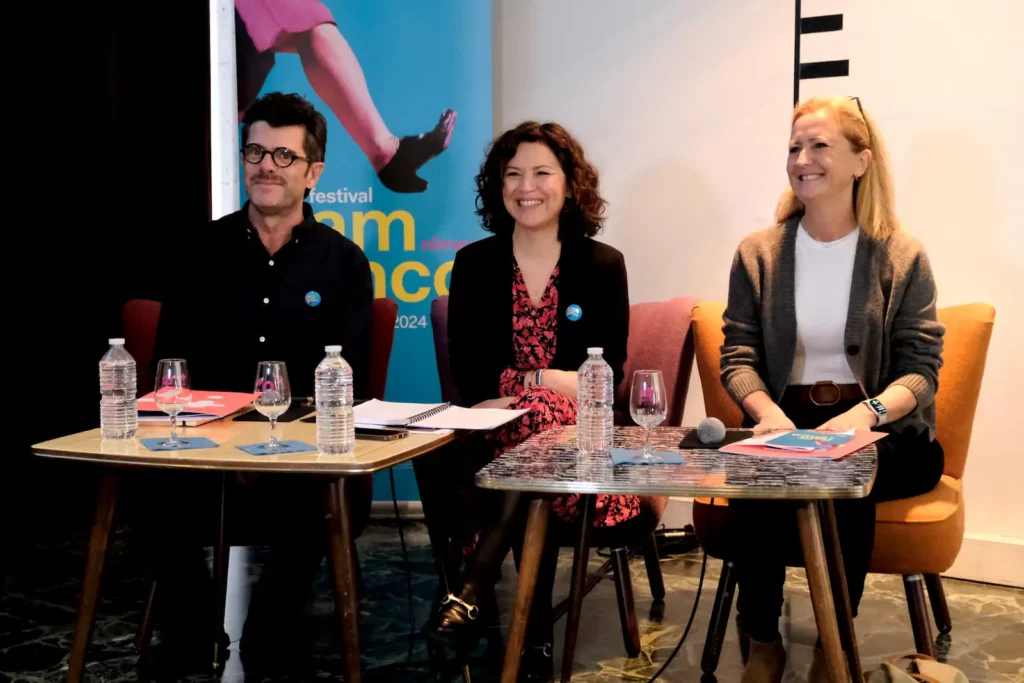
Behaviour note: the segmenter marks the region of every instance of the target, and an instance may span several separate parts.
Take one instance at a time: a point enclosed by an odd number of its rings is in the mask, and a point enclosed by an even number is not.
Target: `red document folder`
[[[791,451],[767,446],[763,443],[785,433],[787,431],[778,431],[768,434],[763,434],[728,445],[718,450],[725,453],[780,458],[815,459],[841,459],[887,436],[884,432],[856,431],[852,439],[827,451]]]
[[[186,426],[195,426],[231,415],[250,405],[256,397],[256,393],[221,392],[193,390],[192,400],[178,418]],[[154,400],[154,395],[152,392],[138,399],[138,412],[140,421],[149,422],[164,422],[169,424],[169,416],[158,409]]]

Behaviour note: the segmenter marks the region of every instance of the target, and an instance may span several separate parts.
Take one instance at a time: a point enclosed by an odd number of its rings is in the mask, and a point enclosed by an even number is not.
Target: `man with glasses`
[[[243,118],[241,164],[247,201],[241,210],[174,238],[190,259],[179,287],[170,289],[162,312],[155,358],[178,356],[188,361],[195,389],[252,391],[256,364],[263,360],[286,360],[295,398],[312,396],[315,366],[323,359],[325,344],[342,344],[344,358],[353,366],[355,396],[366,397],[368,386],[370,319],[373,291],[368,259],[352,241],[314,218],[311,205],[303,201],[323,173],[327,134],[325,118],[308,102],[296,94],[269,93],[255,102]]]
[[[295,403],[314,394],[314,371],[329,344],[342,344],[344,357],[352,365],[355,397],[367,397],[373,289],[369,261],[358,246],[330,227],[316,221],[306,198],[325,167],[326,119],[308,102],[296,94],[270,93],[256,101],[244,115],[241,139],[241,167],[248,200],[241,210],[195,229],[168,236],[170,249],[160,254],[155,273],[165,286],[154,359],[174,357],[187,359],[194,389],[252,392],[258,362],[268,360],[286,361]],[[230,482],[228,515],[248,529],[255,527],[255,542],[272,541],[274,553],[253,597],[242,640],[243,653],[292,658],[292,653],[282,654],[307,599],[325,549],[323,492],[312,479],[269,475]],[[207,615],[212,584],[192,527],[213,529],[220,479],[165,473],[153,488],[160,501],[148,500],[156,529],[151,530],[165,623],[164,636],[174,663],[211,662]],[[372,485],[367,477],[348,480],[356,530],[364,525]]]

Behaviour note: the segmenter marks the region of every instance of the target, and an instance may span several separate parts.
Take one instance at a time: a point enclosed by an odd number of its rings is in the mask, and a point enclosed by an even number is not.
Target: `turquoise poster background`
[[[274,61],[259,92],[296,92],[310,101],[328,120],[328,138],[325,171],[309,199],[319,221],[333,226],[362,247],[371,262],[376,296],[392,298],[400,304],[386,394],[388,400],[435,402],[441,399],[430,322],[430,301],[446,292],[456,248],[484,236],[474,213],[474,179],[492,132],[491,84],[491,2],[455,0],[375,0],[371,3],[343,0],[255,3],[251,0],[236,0],[239,17],[250,23],[254,11],[263,22],[279,26],[302,21],[326,8],[362,70],[373,103],[389,131],[398,137],[419,135],[433,130],[445,109],[455,111],[455,124],[446,150],[424,164],[417,173],[429,184],[424,192],[400,193],[388,189],[381,183],[368,157],[340,122],[345,113],[333,110],[319,95],[329,93],[321,80],[315,90],[309,78],[320,79],[332,69],[310,70],[306,54],[285,51],[295,46],[282,44],[258,54],[261,30],[237,20],[236,41],[249,39],[238,31],[249,32],[251,63],[239,48],[239,79],[252,78],[252,62],[262,61],[265,69],[272,51]],[[416,499],[410,466],[397,473],[401,499]],[[336,62],[339,83],[351,77],[351,63]],[[385,478],[376,482],[374,498],[390,498]]]

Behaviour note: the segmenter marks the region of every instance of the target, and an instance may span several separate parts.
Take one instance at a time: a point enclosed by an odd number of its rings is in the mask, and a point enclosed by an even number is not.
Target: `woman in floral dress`
[[[577,141],[559,124],[526,122],[498,137],[491,146],[477,178],[477,210],[484,228],[495,235],[465,247],[457,255],[451,277],[448,330],[452,375],[463,405],[487,408],[528,409],[525,415],[486,435],[484,460],[494,458],[531,436],[552,427],[576,424],[577,369],[587,358],[587,347],[601,347],[617,383],[621,382],[627,344],[629,307],[625,266],[621,252],[592,239],[603,227],[605,202],[599,194],[597,173]],[[432,639],[446,644],[471,648],[483,626],[496,618],[492,597],[501,564],[510,548],[518,552],[523,537],[528,497],[514,492],[478,492],[483,525],[460,591],[447,596],[427,631]],[[535,595],[523,675],[550,678],[551,595],[559,534],[551,533]],[[612,526],[634,518],[640,511],[636,496],[601,496],[597,501],[594,526]],[[563,523],[574,523],[578,517],[578,494],[556,498],[552,510]]]

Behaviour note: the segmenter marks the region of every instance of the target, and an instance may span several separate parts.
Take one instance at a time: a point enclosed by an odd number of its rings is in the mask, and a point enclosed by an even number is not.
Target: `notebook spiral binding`
[[[443,412],[451,407],[451,403],[443,403],[435,408],[418,414],[413,416],[408,419],[407,424],[412,425],[420,421],[428,419]]]

